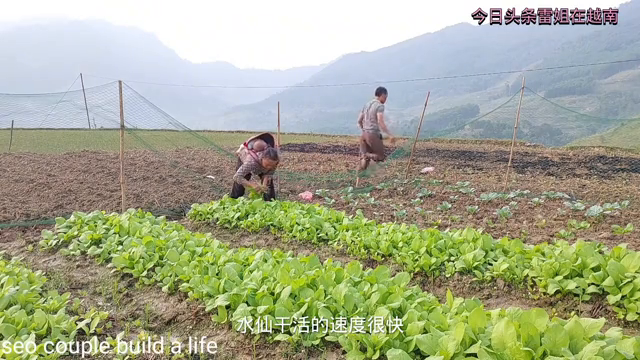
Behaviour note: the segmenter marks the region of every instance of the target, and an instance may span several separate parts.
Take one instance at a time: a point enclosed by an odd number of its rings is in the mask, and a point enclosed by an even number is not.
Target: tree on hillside
[[[431,113],[426,114],[423,123],[421,131],[421,137],[428,137],[434,133],[456,128],[464,124],[479,115],[480,111],[480,107],[476,104],[466,104],[459,106],[445,109]],[[405,123],[401,131],[403,135],[414,135],[419,123],[420,118],[416,116],[409,121]]]

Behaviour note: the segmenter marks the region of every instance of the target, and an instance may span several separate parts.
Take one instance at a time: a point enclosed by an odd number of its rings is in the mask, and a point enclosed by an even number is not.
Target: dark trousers
[[[232,189],[230,196],[231,198],[236,199],[244,195],[245,189],[243,185],[238,183],[234,181]],[[270,201],[276,198],[275,192],[275,188],[272,179],[268,183],[268,188],[267,192],[263,194],[264,201]],[[240,159],[237,161],[236,171],[241,167],[242,163]],[[252,175],[253,174],[247,174],[245,177],[246,180],[250,180]],[[262,182],[263,176],[264,175],[260,175],[259,177]]]

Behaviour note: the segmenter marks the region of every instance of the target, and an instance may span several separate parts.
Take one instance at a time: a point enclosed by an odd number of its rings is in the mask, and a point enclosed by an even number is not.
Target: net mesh
[[[147,181],[154,180],[153,170],[169,165],[173,170],[171,174],[162,173],[158,175],[167,187],[176,185],[176,181],[188,182],[194,193],[205,192],[208,197],[223,195],[231,189],[230,178],[236,167],[235,149],[254,133],[223,133],[211,131],[193,131],[151,102],[129,85],[122,83],[122,94],[125,125],[126,177],[135,176]],[[0,94],[0,148],[3,153],[29,153],[58,155],[82,152],[96,152],[112,154],[108,161],[117,163],[117,155],[120,145],[120,101],[119,82],[115,81],[98,86],[61,93],[35,94]],[[625,129],[640,123],[638,119],[616,119],[581,113],[578,104],[561,104],[525,87],[520,101],[521,89],[481,105],[479,111],[463,114],[451,121],[442,121],[443,111],[427,112],[418,139],[455,138],[496,139],[511,139],[518,106],[521,102],[517,140],[526,142],[536,140],[546,145],[556,146],[568,144],[581,145],[614,146],[635,150],[640,150],[640,142],[631,140],[616,143],[612,140],[621,127]],[[295,191],[309,187],[318,188],[333,188],[350,186],[356,176],[357,156],[353,156],[351,168],[334,168],[329,164],[308,164],[304,166],[292,166],[296,161],[296,154],[287,154],[285,145],[283,149],[284,160],[278,172],[277,183]],[[368,172],[358,174],[364,178],[374,176],[377,171],[397,164],[398,160],[407,159],[414,144],[415,132],[419,121],[417,117],[404,123],[407,137],[388,154],[386,161]],[[282,144],[312,142],[320,141],[316,136],[282,134]],[[184,208],[196,201],[207,200],[194,195],[185,195],[176,206]],[[352,137],[348,155],[357,155],[358,149],[357,139]],[[103,165],[87,162],[86,174],[91,174]],[[161,199],[137,201],[155,201],[157,209],[166,209]],[[152,175],[140,175],[144,167]],[[127,185],[129,189],[133,186],[146,186],[141,183]],[[137,197],[154,196],[140,193]],[[598,113],[598,109],[591,109],[591,113]],[[276,130],[275,118],[272,132]],[[99,170],[95,176],[102,176]]]

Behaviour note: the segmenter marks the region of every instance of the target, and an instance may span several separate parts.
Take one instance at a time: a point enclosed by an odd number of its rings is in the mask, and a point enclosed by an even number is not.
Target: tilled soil
[[[585,211],[572,211],[563,204],[564,199],[546,199],[544,204],[535,207],[527,198],[484,202],[477,200],[479,194],[503,190],[510,148],[502,145],[418,144],[408,180],[420,179],[423,183],[416,185],[393,181],[405,178],[406,159],[385,162],[386,167],[364,181],[364,186],[387,183],[393,186],[369,192],[377,203],[370,204],[364,199],[349,202],[339,190],[354,184],[349,175],[333,181],[315,180],[328,173],[345,173],[355,169],[358,159],[357,146],[307,144],[283,146],[282,170],[301,175],[299,180],[282,180],[279,185],[281,199],[299,200],[298,194],[304,190],[331,189],[329,197],[336,202],[327,206],[353,213],[360,208],[367,217],[378,220],[414,223],[422,227],[437,226],[442,229],[468,226],[481,227],[497,238],[504,236],[519,237],[530,243],[553,241],[559,231],[566,229],[569,220],[590,221],[590,228],[576,232],[576,237],[603,242],[609,246],[625,242],[632,248],[640,249],[640,230],[624,235],[613,235],[612,226],[638,222],[640,215],[640,167],[637,156],[581,151],[563,151],[517,147],[513,159],[513,170],[508,183],[508,190],[528,190],[538,198],[544,191],[561,191],[588,205],[630,200],[630,207],[596,220],[584,216]],[[0,154],[0,224],[69,215],[74,211],[121,211],[120,168],[117,154],[102,152],[79,152],[59,155],[24,154]],[[252,345],[221,329],[211,329],[208,317],[194,304],[187,304],[181,296],[169,296],[154,288],[131,290],[131,306],[118,308],[104,289],[121,280],[121,286],[133,287],[131,281],[113,274],[91,261],[26,251],[26,245],[35,245],[42,227],[30,228],[0,229],[0,249],[14,256],[25,256],[30,265],[62,280],[75,297],[115,313],[114,332],[125,327],[127,322],[143,317],[147,306],[151,307],[153,319],[150,329],[157,333],[170,329],[207,334],[226,342],[226,350],[241,358],[252,358],[254,351]],[[125,155],[125,205],[178,217],[184,214],[192,203],[213,201],[230,190],[235,161],[212,150],[200,149],[181,149],[160,154],[142,150],[128,151]],[[554,308],[563,316],[576,309],[584,316],[604,316],[627,331],[635,331],[637,326],[617,321],[607,307],[603,310],[597,305],[604,300],[581,304],[565,299],[531,300],[524,291],[500,284],[493,286],[472,285],[467,278],[437,279],[416,279],[416,283],[443,299],[447,288],[451,288],[456,296],[479,297],[489,308],[513,306]],[[227,235],[216,230],[220,239],[241,246],[277,247],[303,254],[317,253],[321,258],[331,257],[344,263],[352,258],[342,252],[293,242],[283,246],[278,238],[258,235],[244,236],[239,232]],[[280,357],[282,349],[267,344],[256,347],[256,358]],[[518,202],[512,218],[501,220],[494,212],[511,201]],[[467,195],[445,186],[467,180],[476,193]],[[433,196],[423,198],[423,204],[413,204],[418,192],[425,188],[435,192]],[[286,356],[292,359],[322,358],[319,354],[301,353]],[[436,208],[446,200],[453,207],[445,212]],[[478,214],[468,215],[467,206],[478,205]],[[433,166],[435,171],[428,174],[418,173],[424,166]],[[429,185],[427,180],[443,180],[442,185]],[[316,196],[314,202],[325,205],[325,199]],[[368,266],[376,266],[374,261],[362,261]],[[407,210],[406,214],[399,216],[397,210]],[[425,213],[414,210],[418,205]]]
[[[298,193],[306,190],[335,189],[329,196],[336,202],[329,206],[352,213],[361,208],[367,217],[381,221],[403,221],[426,227],[436,225],[440,228],[471,226],[483,228],[495,237],[521,237],[526,241],[535,243],[553,240],[556,233],[567,228],[568,220],[590,220],[590,229],[578,231],[574,236],[603,242],[611,246],[625,241],[635,248],[640,248],[640,230],[624,235],[613,235],[612,226],[637,222],[640,217],[640,175],[635,173],[635,167],[619,171],[615,177],[603,176],[612,172],[614,168],[626,169],[639,157],[590,151],[560,151],[519,146],[515,149],[508,190],[528,190],[538,198],[544,191],[562,191],[588,206],[630,199],[631,207],[597,220],[584,218],[585,211],[572,211],[563,204],[566,199],[548,200],[536,207],[527,199],[497,200],[483,203],[477,199],[481,193],[503,191],[509,146],[495,144],[421,143],[416,148],[418,155],[413,158],[409,179],[425,180],[418,186],[396,185],[387,189],[375,189],[369,194],[377,200],[375,204],[342,200],[338,190],[354,185],[355,177],[346,175],[358,165],[357,145],[346,146],[338,144],[283,145],[282,171],[295,176],[284,176],[279,183],[279,199],[299,200]],[[75,211],[121,211],[120,168],[118,154],[89,151],[57,155],[35,154],[0,154],[0,177],[4,180],[0,190],[0,223],[27,221],[68,215]],[[133,150],[125,153],[125,208],[141,208],[162,215],[183,216],[191,204],[212,201],[229,192],[236,161],[212,149],[182,149],[158,153],[142,150]],[[406,159],[390,160],[371,179],[363,179],[363,186],[373,185],[405,179]],[[500,220],[495,211],[513,201],[518,202],[511,218]],[[468,181],[476,193],[466,194],[445,188],[461,181]],[[433,196],[423,198],[423,204],[412,204],[423,187],[435,192]],[[420,175],[419,170],[426,166],[434,166],[435,172]],[[436,208],[445,201],[452,205],[451,210],[441,211]],[[426,185],[428,179],[444,180],[440,186]],[[478,213],[471,215],[467,212],[467,206],[478,206]],[[342,174],[334,180],[321,179],[326,174]],[[591,171],[597,158],[603,171]],[[394,214],[401,209],[407,210],[405,216],[399,217]],[[330,155],[313,151],[340,151]],[[317,197],[315,201],[324,205],[326,200]],[[581,168],[575,164],[591,164]],[[414,211],[419,206],[424,212]]]
[[[119,211],[121,206],[120,168],[118,154],[98,152],[82,152],[58,155],[20,154],[0,155],[0,169],[4,182],[0,191],[0,222],[36,219],[67,215],[74,211],[89,211],[96,210]],[[183,207],[189,207],[192,203],[210,201],[215,197],[218,184],[213,180],[205,178],[203,174],[217,174],[223,158],[205,162],[189,151],[169,153],[167,158],[161,158],[152,152],[142,151],[130,151],[125,154],[125,203],[127,207],[139,207],[147,209],[179,209]],[[175,161],[179,166],[172,166],[171,161]]]
[[[576,153],[566,152],[562,153],[519,148],[512,165],[515,172],[523,174],[528,173],[565,178],[584,178],[597,177],[610,179],[625,173],[640,174],[640,157],[625,156],[591,155],[580,156]],[[427,158],[434,162],[454,162],[466,168],[481,171],[507,165],[510,153],[508,149],[478,150],[451,147],[443,149],[443,144],[420,146],[414,153],[415,158]],[[280,149],[287,151],[311,154],[337,154],[357,156],[359,152],[358,148],[352,145],[307,143],[284,144]],[[397,146],[388,146],[385,150],[386,156],[393,156],[397,151],[397,154],[406,154],[407,150]]]

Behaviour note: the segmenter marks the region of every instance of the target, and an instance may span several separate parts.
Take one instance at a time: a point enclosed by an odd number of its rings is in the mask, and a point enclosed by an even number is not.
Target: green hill
[[[376,85],[335,87],[322,87],[322,84],[374,82],[386,79],[443,78],[438,80],[380,83],[389,89],[387,112],[392,130],[397,133],[414,134],[427,91],[432,91],[425,121],[423,137],[456,127],[507,102],[505,106],[465,128],[448,135],[471,137],[511,138],[518,97],[510,98],[519,90],[523,74],[498,74],[474,77],[446,78],[463,74],[492,73],[508,70],[533,69],[640,58],[640,0],[634,0],[619,7],[619,25],[585,26],[498,26],[459,24],[375,51],[347,55],[329,65],[302,83],[305,87],[290,88],[255,104],[234,107],[225,113],[222,121],[229,130],[275,130],[277,102],[281,103],[282,128],[288,131],[354,134],[357,130],[355,120],[360,107],[372,96]],[[565,145],[577,139],[607,130],[620,124],[620,120],[640,113],[640,61],[604,65],[526,73],[528,91],[523,102],[521,134],[524,140],[557,146]]]
[[[611,147],[640,151],[640,115],[637,120],[631,121],[604,133],[594,135],[572,142],[567,146],[588,146]]]

